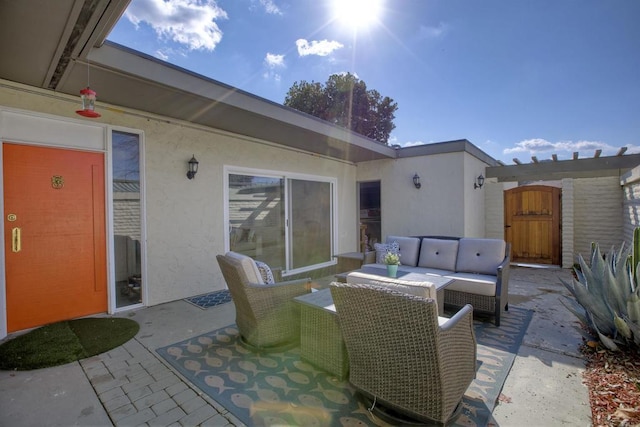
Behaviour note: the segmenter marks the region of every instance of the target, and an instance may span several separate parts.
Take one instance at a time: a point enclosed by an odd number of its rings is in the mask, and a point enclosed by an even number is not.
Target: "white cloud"
[[[267,53],[265,57],[264,62],[266,70],[263,74],[263,78],[266,80],[272,80],[280,83],[282,76],[275,70],[280,69],[287,67],[284,61],[285,55],[277,54]]]
[[[298,39],[296,43],[299,55],[304,56],[311,55],[326,56],[330,54],[334,51],[343,47],[343,45],[336,41],[323,40],[321,41],[312,41],[310,42],[304,39]]]
[[[559,157],[569,157],[574,152],[578,152],[580,157],[592,157],[596,150],[602,150],[602,155],[605,156],[615,155],[620,148],[600,141],[588,141],[584,140],[578,141],[563,141],[553,142],[540,138],[533,138],[516,143],[514,147],[504,149],[502,154],[512,154],[523,153],[531,155],[547,154],[558,154]],[[640,152],[640,147],[627,145],[627,153],[635,153]]]
[[[436,26],[421,26],[418,35],[419,39],[435,39],[443,37],[449,30],[448,25],[441,23]]]
[[[222,38],[222,32],[215,21],[228,18],[226,12],[218,6],[215,0],[133,0],[125,12],[125,17],[137,27],[141,22],[145,22],[153,28],[160,38],[167,39],[186,46],[190,50],[206,50],[213,51]]]
[[[285,67],[284,58],[285,55],[280,54],[280,55],[277,54],[267,53],[264,62],[267,67],[272,69],[275,68],[280,68]]]
[[[279,7],[276,5],[274,1],[270,0],[260,0],[260,3],[264,8],[267,13],[277,15],[281,15],[283,14]]]
[[[161,50],[157,50],[154,55],[155,57],[164,61],[166,61],[169,59],[169,55],[165,53],[165,52]]]
[[[424,145],[426,144],[422,141],[410,141],[402,144],[401,143],[402,147],[410,147]]]

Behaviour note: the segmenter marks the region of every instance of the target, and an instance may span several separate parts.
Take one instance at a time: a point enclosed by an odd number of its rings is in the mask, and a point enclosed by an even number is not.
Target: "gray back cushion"
[[[459,242],[458,255],[456,267],[456,271],[463,272],[496,275],[498,265],[505,259],[505,248],[506,244],[504,240],[498,239],[462,238]]]
[[[448,240],[440,239],[424,238],[422,241],[418,266],[420,267],[435,268],[444,270],[455,271],[458,252],[459,240]]]
[[[400,261],[401,265],[413,266],[413,267],[417,266],[419,256],[420,244],[420,239],[412,237],[392,236],[387,236],[386,241],[388,243],[397,242],[399,245],[400,257]]]
[[[240,264],[244,272],[249,283],[256,284],[264,284],[261,274],[253,259],[246,255],[235,252],[230,251],[225,254],[225,256],[235,260]]]

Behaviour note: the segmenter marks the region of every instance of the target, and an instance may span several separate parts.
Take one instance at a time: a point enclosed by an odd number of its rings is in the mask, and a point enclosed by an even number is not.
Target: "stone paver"
[[[228,325],[235,314],[232,305],[217,307],[213,310],[199,311],[189,304],[178,301],[166,305],[139,310],[134,315],[141,325],[141,333],[126,344],[111,351],[80,362],[76,381],[95,392],[97,405],[103,408],[102,416],[116,426],[135,426],[186,427],[201,426],[230,427],[243,425],[237,418],[174,371],[155,353],[155,349]],[[580,335],[569,326],[576,320],[565,314],[557,299],[563,289],[556,276],[567,275],[566,271],[525,270],[513,271],[510,283],[510,304],[530,309],[536,313],[502,393],[510,397],[510,403],[500,403],[494,411],[496,426],[531,425],[532,418],[545,425],[589,425],[589,411],[586,390],[579,379],[582,361],[577,351]],[[43,425],[22,422],[26,416],[41,410],[37,421],[50,420],[43,411],[50,411],[51,405],[42,404],[34,406],[33,396],[41,396],[42,384],[19,372],[16,378],[8,375],[0,378],[12,386],[3,396],[10,396],[5,404],[0,399],[0,425]],[[67,423],[51,423],[57,425],[86,425],[81,415],[66,417]],[[49,382],[58,388],[61,381],[54,375]],[[63,372],[69,376],[64,367],[46,373]],[[16,412],[16,402],[23,407],[22,412]],[[16,395],[22,396],[19,402],[13,400]],[[73,396],[73,403],[79,399]],[[535,381],[537,388],[531,387]]]
[[[208,425],[213,426],[235,426],[222,413],[224,409],[201,396],[199,391],[193,389],[159,359],[157,355],[146,348],[134,339],[123,346],[106,353],[84,361],[82,367],[114,425],[119,426],[155,426],[159,427]]]

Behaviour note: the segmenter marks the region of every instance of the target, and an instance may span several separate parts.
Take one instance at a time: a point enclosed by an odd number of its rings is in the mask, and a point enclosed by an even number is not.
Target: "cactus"
[[[640,227],[636,227],[634,230],[633,240],[632,247],[632,261],[631,265],[633,269],[633,276],[635,280],[635,283],[638,283],[637,278],[637,272],[638,264],[640,261]]]
[[[580,254],[578,258],[580,268],[575,268],[575,276],[571,283],[561,280],[563,284],[570,292],[574,298],[561,297],[561,302],[584,324],[597,335],[603,345],[611,350],[618,350],[618,345],[640,345],[640,295],[633,271],[633,257],[623,246],[617,251],[612,247],[604,258],[598,245],[594,243],[591,248],[590,264],[588,265]],[[636,241],[640,241],[640,233],[637,239],[634,232],[634,252]]]

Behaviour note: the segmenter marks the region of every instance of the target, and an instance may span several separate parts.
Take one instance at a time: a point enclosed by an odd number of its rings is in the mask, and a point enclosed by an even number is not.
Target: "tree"
[[[295,82],[286,95],[284,105],[309,114],[324,120],[346,128],[377,141],[387,144],[390,134],[395,127],[393,122],[398,105],[391,98],[383,96],[375,90],[368,90],[365,83],[351,73],[331,75],[324,86],[317,82]]]

